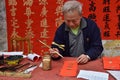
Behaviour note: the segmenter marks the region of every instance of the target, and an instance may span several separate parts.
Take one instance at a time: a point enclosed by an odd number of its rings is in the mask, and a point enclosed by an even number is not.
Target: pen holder
[[[45,70],[50,70],[51,68],[51,56],[47,54],[48,55],[44,55],[42,59],[42,69]]]

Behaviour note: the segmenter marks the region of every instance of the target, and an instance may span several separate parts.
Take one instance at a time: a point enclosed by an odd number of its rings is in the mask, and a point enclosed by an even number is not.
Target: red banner
[[[24,37],[26,36],[30,38],[31,40],[32,47],[32,51],[38,54],[41,54],[47,51],[49,49],[46,47],[37,40],[41,40],[47,44],[50,45],[53,39],[56,28],[63,22],[63,17],[61,7],[62,9],[63,3],[67,0],[6,0],[6,6],[7,20],[7,24],[8,42],[8,48],[10,52],[10,41],[11,37],[18,36]],[[118,39],[120,38],[120,0],[78,0],[81,1],[83,4],[83,16],[93,19],[98,25],[101,31],[102,38],[103,40]]]

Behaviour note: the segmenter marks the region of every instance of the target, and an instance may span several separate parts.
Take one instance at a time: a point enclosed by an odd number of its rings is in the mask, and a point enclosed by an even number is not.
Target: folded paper
[[[103,60],[104,69],[108,69],[119,70],[120,68],[120,56],[111,57],[107,57],[105,56],[104,55]]]
[[[60,75],[63,76],[76,76],[77,72],[78,65],[76,61],[64,61],[63,67],[62,68],[60,72]]]

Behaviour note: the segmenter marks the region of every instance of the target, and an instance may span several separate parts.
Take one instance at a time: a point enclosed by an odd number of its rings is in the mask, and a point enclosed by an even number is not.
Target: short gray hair
[[[71,13],[72,11],[76,10],[80,13],[78,14],[82,14],[82,3],[78,2],[80,1],[72,0],[70,0],[66,2],[65,3],[63,6],[62,10],[63,14],[69,12]]]

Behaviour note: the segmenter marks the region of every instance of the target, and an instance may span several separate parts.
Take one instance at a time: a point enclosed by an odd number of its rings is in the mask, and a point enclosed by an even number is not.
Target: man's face
[[[79,11],[74,11],[71,13],[64,13],[64,17],[65,23],[66,23],[68,27],[73,28],[75,28],[79,26],[80,24],[81,17],[79,13],[77,12]]]

